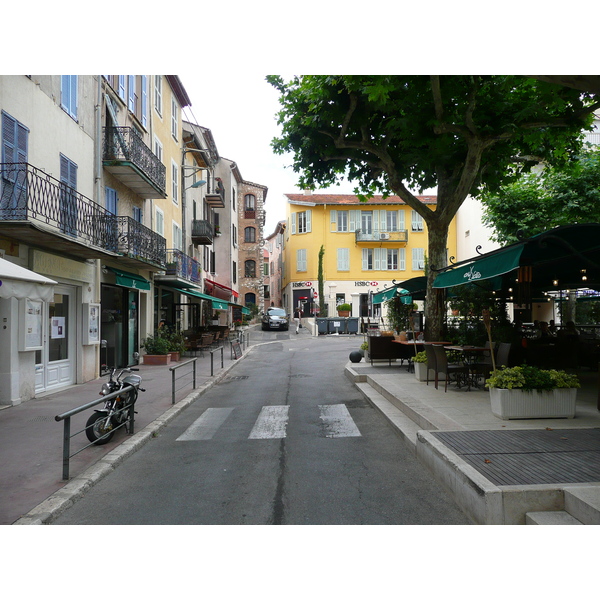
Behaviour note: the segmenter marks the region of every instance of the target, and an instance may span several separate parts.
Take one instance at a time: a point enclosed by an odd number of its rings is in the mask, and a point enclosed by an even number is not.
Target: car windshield
[[[286,316],[285,310],[284,309],[270,308],[268,312],[269,316]]]

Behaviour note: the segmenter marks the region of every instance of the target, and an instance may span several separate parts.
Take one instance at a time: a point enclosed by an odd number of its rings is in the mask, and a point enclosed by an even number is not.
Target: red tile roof
[[[376,195],[369,199],[365,202],[361,202],[357,196],[348,194],[285,194],[291,203],[331,204],[338,205],[373,205],[406,204],[399,196],[390,196],[384,199],[382,195]],[[422,202],[426,204],[437,204],[437,196],[427,196],[415,196]]]

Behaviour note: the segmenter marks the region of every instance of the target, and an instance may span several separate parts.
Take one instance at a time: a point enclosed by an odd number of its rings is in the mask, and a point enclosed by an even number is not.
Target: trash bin
[[[346,325],[347,319],[342,317],[328,317],[328,332],[331,334],[339,333],[341,334],[346,333]]]
[[[318,317],[316,318],[317,330],[319,335],[328,333],[328,319],[325,317]]]
[[[347,333],[351,333],[356,334],[358,333],[359,321],[358,317],[350,317],[345,320],[347,321],[346,326]]]

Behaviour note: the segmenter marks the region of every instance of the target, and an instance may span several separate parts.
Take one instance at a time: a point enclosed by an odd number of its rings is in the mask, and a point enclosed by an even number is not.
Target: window
[[[246,194],[244,200],[245,211],[254,211],[255,209],[256,200],[255,196],[251,194]]]
[[[172,160],[172,199],[175,204],[179,204],[178,198],[179,186],[178,182],[179,178],[179,168],[176,162]]]
[[[136,107],[135,84],[135,75],[128,75],[128,110],[135,114]]]
[[[174,96],[171,101],[171,134],[176,141],[178,138],[178,105]]]
[[[424,270],[425,267],[424,262],[424,248],[412,248],[412,270]]]
[[[292,218],[291,231],[292,234],[299,233],[306,233],[311,232],[311,210],[307,210],[302,212],[292,213],[291,218]]]
[[[369,248],[364,248],[362,251],[362,270],[373,270],[373,249]]]
[[[117,210],[118,199],[116,190],[113,189],[106,186],[105,191],[105,206],[107,211],[114,215],[118,215]]]
[[[414,210],[411,210],[411,217],[412,223],[411,228],[413,232],[419,232],[423,231],[423,217]]]
[[[61,184],[59,204],[59,223],[61,231],[72,236],[76,236],[77,230],[77,197],[75,191],[77,187],[77,165],[64,155],[60,154],[60,178]]]
[[[398,211],[386,211],[385,231],[390,232],[395,232],[399,230],[398,223]]]
[[[307,249],[298,249],[297,252],[297,260],[296,271],[307,271]]]
[[[249,277],[253,278],[256,277],[256,262],[253,260],[246,260],[244,266],[245,277]]]
[[[163,146],[159,138],[155,137],[154,140],[154,153],[158,159],[162,162],[163,154]]]
[[[177,250],[182,250],[182,231],[178,224],[177,225],[174,221],[172,225],[173,237],[173,248]]]
[[[61,78],[61,108],[67,112],[73,119],[77,119],[77,99],[78,75],[63,75]]]
[[[349,248],[337,248],[337,271],[350,271],[349,258]]]
[[[361,233],[366,234],[373,234],[373,211],[362,211],[361,216],[361,223],[360,225]]]
[[[154,106],[157,113],[162,117],[162,75],[157,75],[154,79]]]
[[[28,158],[28,136],[29,130],[22,124],[8,114],[2,111],[2,119],[0,132],[2,136],[1,143],[2,141],[0,160],[3,163],[8,163],[27,162]],[[3,174],[5,179],[13,177]]]
[[[237,247],[238,243],[237,236],[237,230],[236,226],[232,224],[232,243],[233,247]]]
[[[125,101],[126,93],[126,82],[125,75],[118,75],[118,94],[120,98],[124,101]]]
[[[133,207],[133,220],[139,223],[142,223],[142,209],[138,207]]]
[[[330,215],[331,231],[344,232],[348,232],[348,211],[331,210]]]
[[[232,280],[234,284],[237,283],[237,265],[236,261],[233,261],[232,264]]]
[[[254,243],[256,240],[256,229],[253,227],[246,227],[244,230],[244,242],[249,243]]]
[[[155,227],[156,231],[160,236],[164,237],[164,214],[162,210],[158,208],[156,208],[156,223]]]
[[[141,111],[140,120],[143,127],[147,129],[148,123],[148,79],[146,75],[141,75]]]

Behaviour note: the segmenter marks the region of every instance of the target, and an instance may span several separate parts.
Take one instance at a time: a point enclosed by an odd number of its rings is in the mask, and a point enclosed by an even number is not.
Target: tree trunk
[[[434,213],[434,218],[427,219],[428,234],[427,281],[427,290],[425,306],[425,340],[430,341],[439,341],[443,339],[445,314],[446,310],[445,303],[445,291],[433,289],[432,284],[437,275],[437,271],[447,265],[447,241],[449,224],[443,220],[436,218]]]

